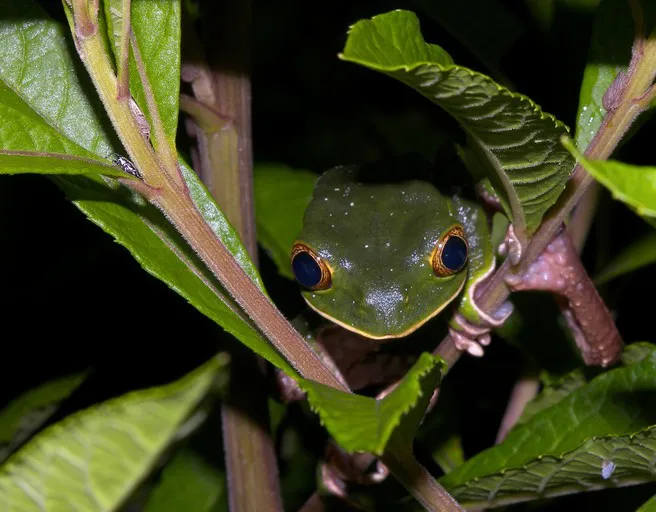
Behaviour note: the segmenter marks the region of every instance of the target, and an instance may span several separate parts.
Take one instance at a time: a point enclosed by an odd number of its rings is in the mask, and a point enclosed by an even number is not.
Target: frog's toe
[[[455,345],[458,350],[467,352],[471,355],[477,357],[481,357],[484,355],[484,351],[481,345],[476,341],[475,341],[467,335],[452,328],[449,328],[450,335]]]

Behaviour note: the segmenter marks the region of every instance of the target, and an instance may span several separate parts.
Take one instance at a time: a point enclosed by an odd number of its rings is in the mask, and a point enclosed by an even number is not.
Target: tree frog
[[[303,228],[292,248],[291,263],[293,274],[302,288],[302,295],[311,308],[335,323],[362,336],[378,340],[405,337],[442,311],[449,304],[457,301],[457,311],[450,323],[450,333],[457,347],[476,356],[484,355],[482,346],[489,344],[489,329],[502,323],[512,311],[508,302],[492,317],[478,309],[473,299],[476,288],[495,268],[495,259],[491,244],[487,216],[478,203],[456,196],[444,196],[429,181],[411,179],[389,183],[379,183],[370,178],[377,173],[376,167],[341,166],[325,172],[317,182],[312,199],[305,212]]]
[[[477,307],[475,300],[477,289],[495,269],[495,256],[490,237],[488,217],[479,203],[456,195],[444,196],[428,179],[398,179],[398,167],[393,182],[378,180],[387,169],[383,166],[338,166],[323,174],[317,182],[312,199],[305,212],[304,224],[291,251],[292,272],[302,289],[302,295],[311,308],[338,325],[370,339],[381,340],[407,336],[454,302],[458,307],[449,324],[449,332],[457,348],[476,356],[483,356],[483,347],[490,342],[489,329],[502,325],[512,311],[512,305],[507,301],[491,316]],[[621,352],[623,343],[610,314],[585,271],[565,230],[561,231],[524,274],[510,274],[505,280],[511,290],[543,290],[558,294],[565,318],[586,364],[606,366],[616,361]],[[517,263],[507,249],[512,241],[512,223],[509,228],[510,238],[502,244],[512,264]]]

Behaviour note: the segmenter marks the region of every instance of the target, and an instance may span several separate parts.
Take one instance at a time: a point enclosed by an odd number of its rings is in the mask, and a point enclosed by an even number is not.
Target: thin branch
[[[130,98],[129,85],[129,53],[131,26],[131,0],[123,0],[122,5],[122,19],[119,56],[118,69],[118,88],[117,95],[118,99],[123,99],[127,100]]]

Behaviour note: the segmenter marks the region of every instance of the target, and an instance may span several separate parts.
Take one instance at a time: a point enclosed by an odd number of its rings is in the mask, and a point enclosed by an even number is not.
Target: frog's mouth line
[[[370,339],[377,340],[393,339],[406,337],[411,334],[437,315],[447,306],[460,294],[464,287],[466,280],[463,280],[461,285],[453,294],[453,295],[443,302],[442,305],[415,324],[411,326],[406,330],[400,333],[396,333],[381,335],[375,335],[361,330],[351,325],[345,323],[321,311],[314,306],[304,297],[305,302],[315,311],[323,317],[344,328],[350,331]]]

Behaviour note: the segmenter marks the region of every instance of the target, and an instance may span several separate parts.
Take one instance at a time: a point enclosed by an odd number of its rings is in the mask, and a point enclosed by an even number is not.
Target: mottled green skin
[[[492,254],[486,220],[482,211],[473,203],[441,195],[433,185],[426,181],[409,181],[391,184],[361,183],[358,179],[359,167],[336,167],[324,173],[317,183],[312,200],[306,209],[303,229],[296,239],[315,251],[328,265],[332,272],[332,287],[322,291],[302,291],[304,298],[315,310],[344,327],[372,338],[389,338],[405,336],[420,326],[457,297],[474,275],[479,275],[490,263]],[[457,274],[446,277],[435,276],[430,259],[437,242],[444,233],[456,225],[463,226],[470,248],[468,264]]]

